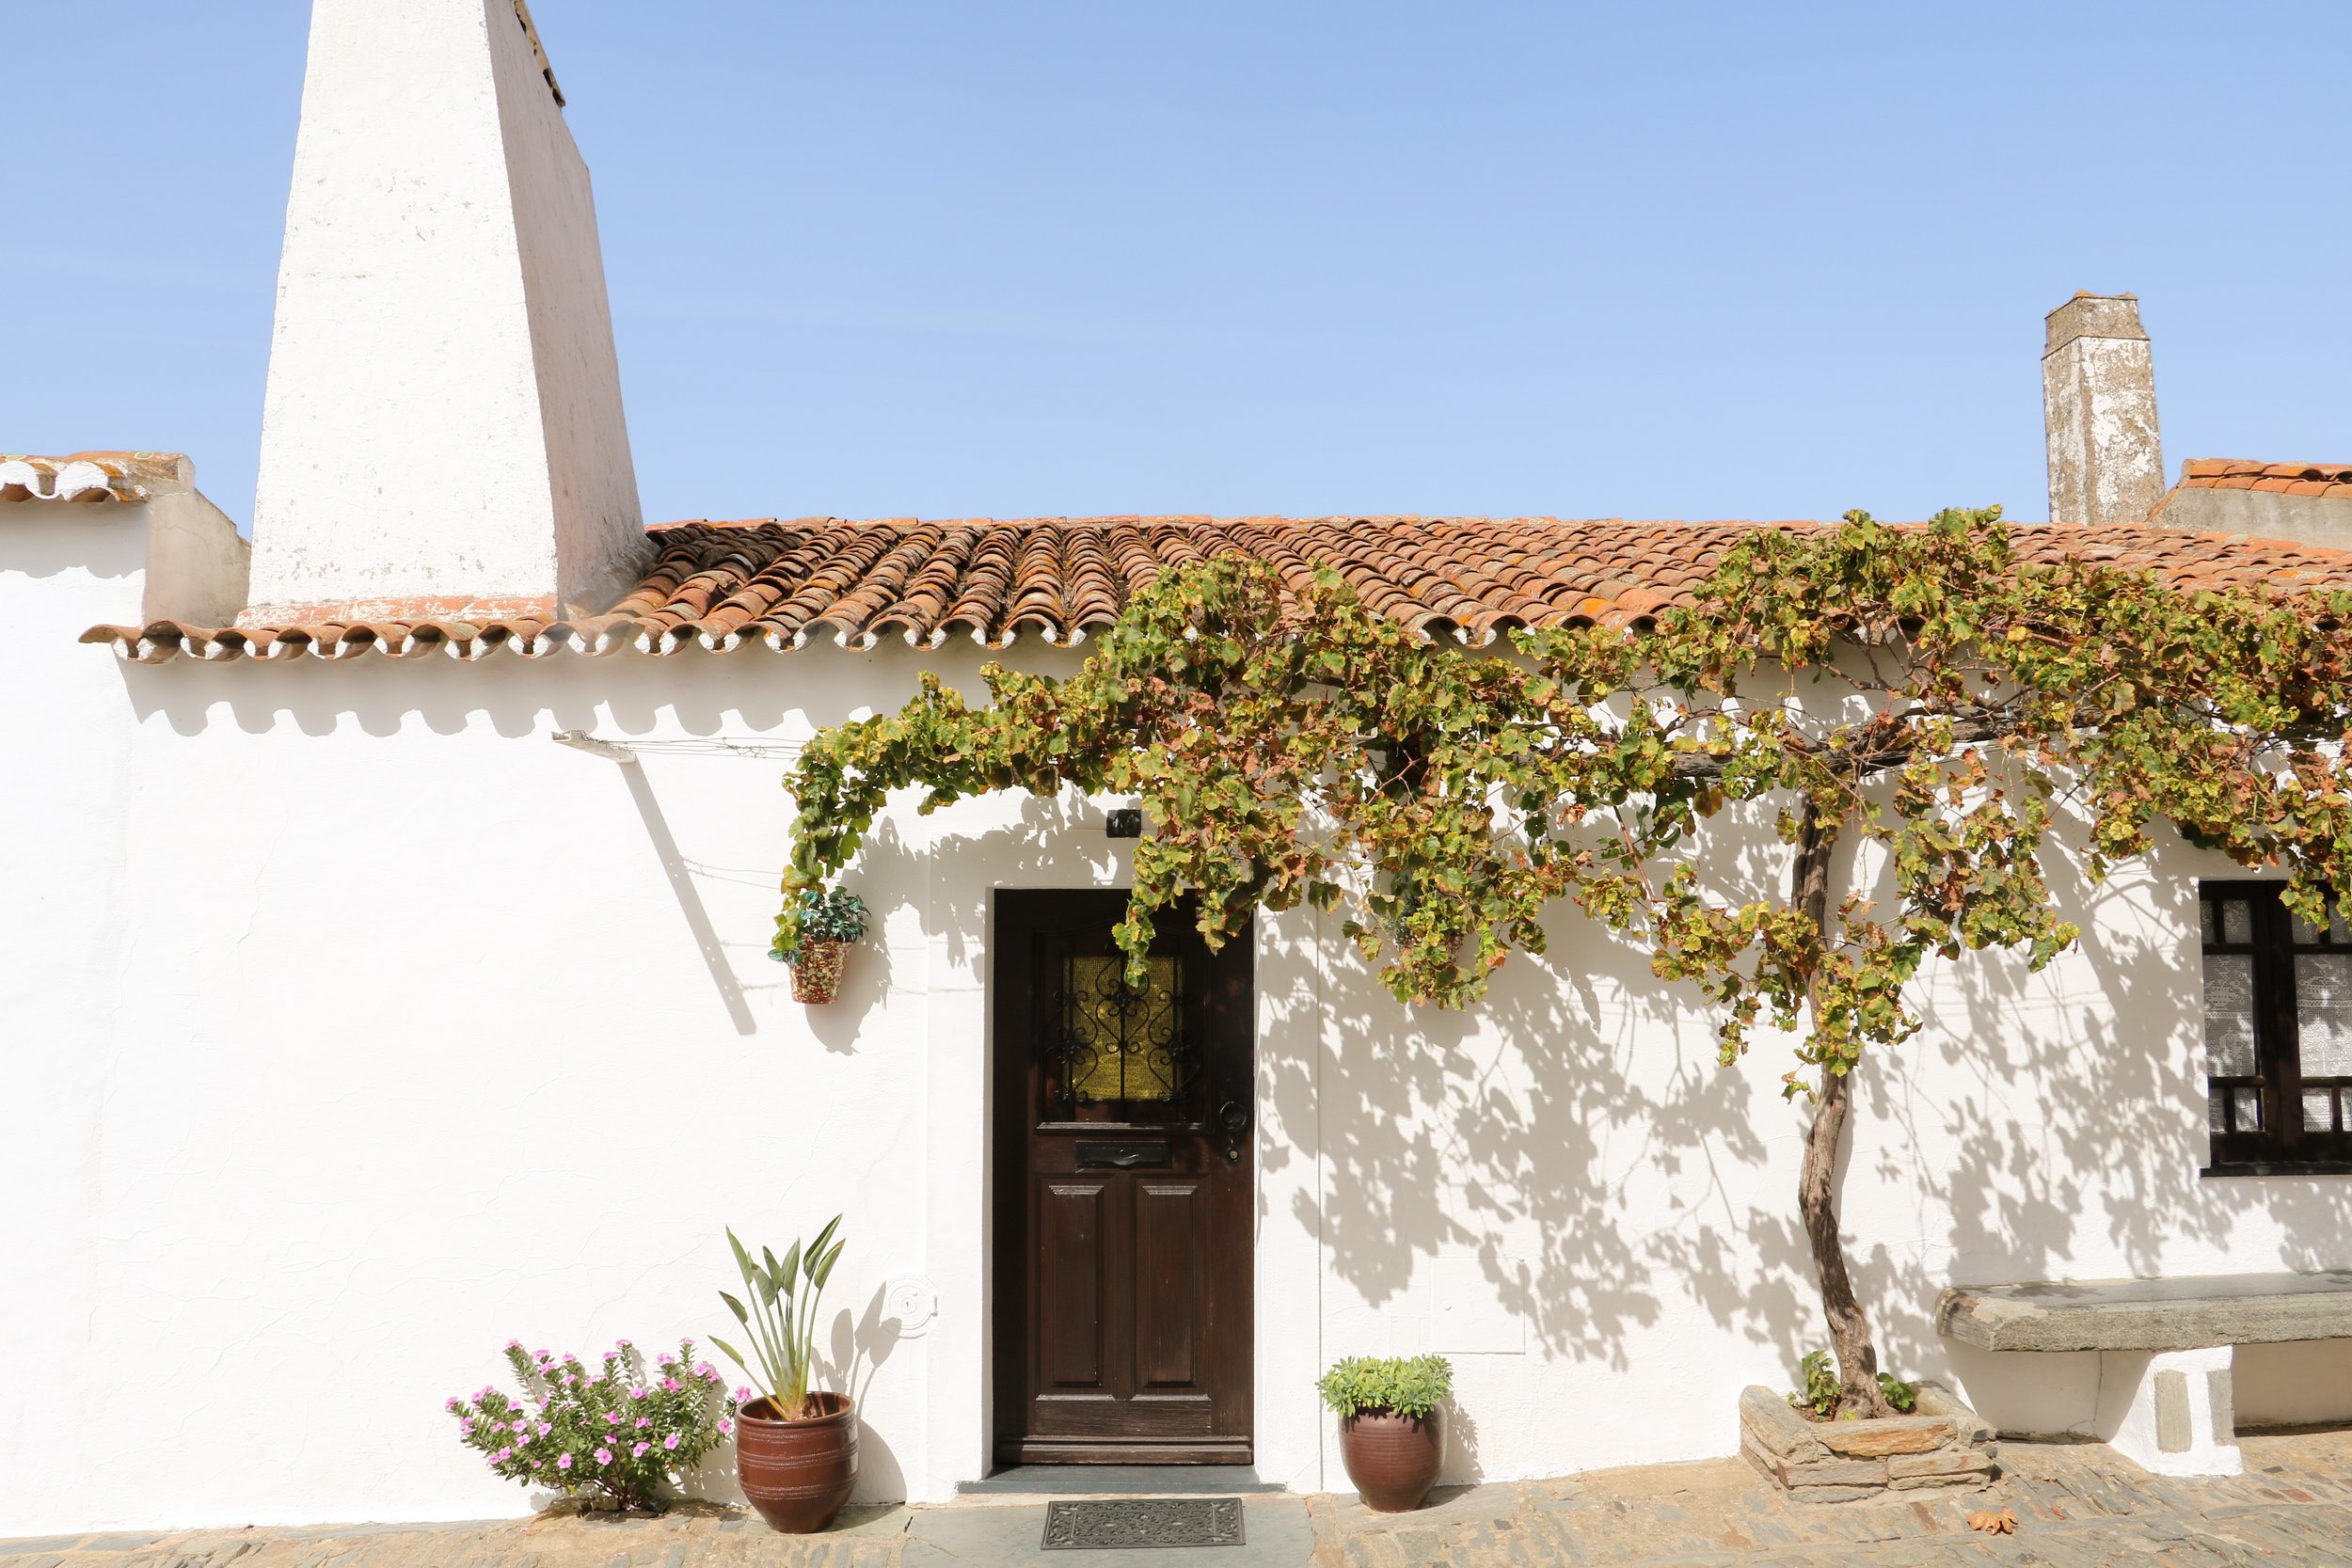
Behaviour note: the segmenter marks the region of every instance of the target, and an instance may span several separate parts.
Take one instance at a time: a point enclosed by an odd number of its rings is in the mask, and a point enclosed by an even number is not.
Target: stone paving
[[[1348,1497],[1265,1495],[1246,1499],[1248,1544],[1242,1548],[1040,1554],[1041,1504],[1024,1498],[993,1498],[939,1508],[862,1510],[824,1538],[781,1539],[743,1513],[698,1507],[651,1520],[552,1517],[468,1525],[219,1530],[0,1541],[0,1568],[942,1568],[954,1564],[1038,1564],[1067,1568],[1551,1568],[1555,1565],[1703,1565],[1707,1568],[1959,1568],[2006,1563],[2058,1568],[2249,1568],[2252,1565],[2352,1565],[2352,1431],[2244,1437],[2248,1474],[2234,1479],[2174,1480],[2151,1477],[2100,1445],[2002,1444],[2003,1476],[1989,1492],[1826,1506],[1790,1503],[1739,1460],[1645,1467],[1450,1491],[1414,1515],[1375,1516]],[[2020,1522],[2013,1536],[1970,1532],[1967,1513],[2007,1507]]]

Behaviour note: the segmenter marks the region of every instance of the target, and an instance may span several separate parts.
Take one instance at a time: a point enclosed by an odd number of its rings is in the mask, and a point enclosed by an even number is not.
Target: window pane
[[[2323,933],[2310,925],[2299,915],[2290,913],[2291,940],[2296,945],[2313,946],[2321,944],[2324,940]]]
[[[2324,1132],[2332,1131],[2331,1092],[2326,1089],[2306,1089],[2302,1095],[2303,1126],[2306,1131]]]
[[[2252,1088],[2239,1088],[2233,1091],[2235,1130],[2239,1132],[2258,1132],[2262,1129],[2260,1091]]]
[[[2211,1132],[2223,1132],[2228,1131],[2227,1105],[2229,1090],[2220,1088],[2209,1089],[2208,1103],[2208,1128]]]
[[[2250,905],[2243,899],[2231,899],[2222,904],[2223,941],[2232,944],[2250,944],[2252,941]]]
[[[2212,900],[2200,900],[2200,924],[2201,941],[2207,945],[2213,944],[2217,939],[2215,910]]]
[[[2330,905],[2328,935],[2332,942],[2339,944],[2352,944],[2352,928],[2348,928],[2344,912],[2340,908]]]
[[[2302,1073],[2313,1077],[2352,1075],[2352,954],[2297,954],[2295,958],[2296,996]]]
[[[2205,1034],[2209,1073],[2217,1076],[2254,1076],[2255,1071],[2253,971],[2251,955],[2206,955],[2203,960],[2204,983]],[[2227,907],[2244,909],[2242,903]]]

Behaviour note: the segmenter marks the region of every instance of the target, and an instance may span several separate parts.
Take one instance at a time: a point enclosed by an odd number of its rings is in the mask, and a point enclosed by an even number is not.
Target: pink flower
[[[557,1462],[557,1467],[562,1470],[568,1470],[573,1465],[573,1456],[568,1452],[562,1455]]]
[[[566,1352],[564,1357],[564,1362],[571,1366],[577,1366],[580,1359],[576,1354]]]
[[[675,1364],[676,1357],[665,1352],[658,1354],[657,1359],[659,1365],[666,1367]]]
[[[519,1350],[522,1342],[516,1338],[510,1338],[504,1348],[509,1351]]]
[[[647,1397],[649,1390],[644,1386],[636,1386],[629,1389],[629,1399],[637,1401],[642,1401]]]
[[[717,1423],[718,1429],[723,1435],[733,1435],[735,1429],[735,1423],[732,1418],[723,1418]]]
[[[635,1445],[631,1451],[632,1457],[642,1458],[651,1446],[647,1443],[641,1441]]]
[[[672,1433],[663,1441],[663,1448],[667,1450],[675,1450],[679,1445],[680,1439],[677,1433]]]
[[[626,1350],[631,1346],[632,1341],[625,1338],[615,1340],[616,1347],[622,1350]]]
[[[502,1448],[491,1454],[490,1459],[493,1464],[502,1463],[511,1457],[512,1451],[511,1448]]]
[[[543,1436],[550,1434],[552,1430],[551,1424],[542,1422],[536,1429],[537,1434]]]
[[[471,1417],[461,1420],[461,1433],[469,1433],[473,1431],[475,1423]]]
[[[706,1361],[696,1365],[693,1370],[693,1376],[704,1381],[716,1381],[718,1377],[717,1370],[709,1363]]]
[[[539,1364],[544,1365],[554,1359],[548,1351],[542,1349],[535,1354],[535,1359]]]
[[[661,1387],[667,1391],[676,1391],[682,1386],[675,1377],[664,1377],[661,1381]]]
[[[445,1402],[445,1409],[452,1413],[456,1413],[461,1407],[463,1402],[457,1396],[452,1396]]]
[[[635,1428],[641,1430],[648,1428],[654,1424],[648,1416],[647,1418],[639,1418],[634,1424]]]
[[[611,1449],[604,1448],[598,1448],[595,1452],[594,1457],[599,1465],[609,1465],[612,1461],[612,1455]]]
[[[622,1419],[621,1414],[615,1412],[608,1412],[606,1418],[609,1425],[618,1426]]]
[[[739,1386],[734,1392],[733,1397],[739,1404],[747,1403],[753,1400],[754,1396],[753,1390],[749,1387],[744,1386]]]

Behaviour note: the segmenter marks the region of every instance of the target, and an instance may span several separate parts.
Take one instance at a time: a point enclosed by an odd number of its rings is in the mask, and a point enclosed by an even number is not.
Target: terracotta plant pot
[[[1364,1412],[1340,1422],[1341,1452],[1345,1470],[1366,1507],[1377,1513],[1402,1513],[1420,1508],[1437,1481],[1444,1450],[1441,1410],[1433,1408],[1425,1418],[1414,1418],[1389,1412]]]
[[[834,1001],[838,993],[850,943],[837,942],[812,941],[803,942],[791,968],[792,995],[795,1002],[806,1005],[825,1005]]]
[[[820,1392],[810,1395],[819,1413],[807,1418],[788,1421],[774,1418],[771,1402],[764,1396],[742,1407],[737,1422],[738,1474],[745,1497],[772,1529],[784,1534],[820,1532],[832,1524],[851,1495],[859,1464],[858,1421],[850,1401],[843,1395]]]

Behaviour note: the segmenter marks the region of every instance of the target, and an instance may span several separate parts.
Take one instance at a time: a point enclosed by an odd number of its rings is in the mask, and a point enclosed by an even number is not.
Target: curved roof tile
[[[1304,586],[1317,562],[1332,563],[1374,610],[1431,636],[1484,646],[1518,626],[1639,624],[1689,597],[1726,549],[1756,528],[1811,529],[1821,524],[1398,517],[1240,518],[1172,516],[1081,519],[686,522],[650,531],[656,559],[608,612],[561,620],[516,606],[387,614],[386,608],[287,615],[277,624],[208,627],[174,621],[91,627],[82,641],[113,644],[125,658],[155,663],[183,654],[205,659],[387,657],[589,654],[795,649],[822,635],[847,647],[870,648],[886,637],[931,648],[959,634],[1001,649],[1029,631],[1054,645],[1074,644],[1108,626],[1134,595],[1169,568],[1233,549],[1268,561],[1291,586]],[[2154,569],[2185,587],[2352,587],[2352,552],[2142,525],[2098,527],[2018,526],[2012,536],[2027,559],[2088,558]]]

